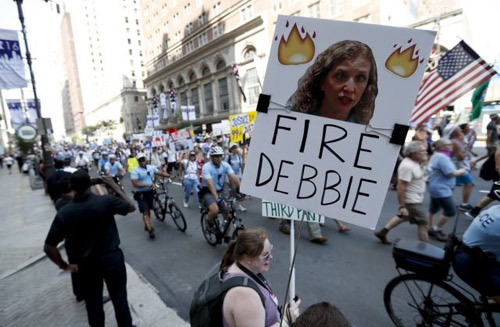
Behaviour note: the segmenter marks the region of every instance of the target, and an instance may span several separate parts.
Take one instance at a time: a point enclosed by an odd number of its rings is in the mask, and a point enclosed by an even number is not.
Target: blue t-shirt
[[[215,188],[217,192],[221,191],[225,185],[225,179],[226,175],[234,173],[233,169],[231,167],[227,162],[223,161],[222,160],[218,168],[214,165],[212,161],[210,161],[203,166],[202,171],[202,186],[207,187],[208,185],[206,181],[208,179],[212,179]]]
[[[463,243],[470,247],[478,246],[485,252],[496,254],[496,258],[500,263],[500,205],[496,205],[482,212],[481,212],[479,216],[474,219],[463,235]]]
[[[130,176],[132,181],[133,180],[137,180],[139,184],[148,185],[152,184],[155,176],[158,171],[158,169],[154,166],[147,165],[145,169],[139,166],[132,171]],[[151,187],[147,187],[141,188],[134,187],[135,192],[136,191],[149,191],[153,189]]]
[[[123,167],[120,162],[116,161],[112,165],[111,162],[106,162],[104,168],[105,166],[105,170],[109,169],[110,173],[111,176],[115,176],[119,174],[119,169]]]
[[[106,159],[100,158],[98,162],[98,167],[100,167],[101,171],[105,171],[105,165],[108,161],[108,159]]]
[[[451,159],[446,155],[442,153],[435,153],[431,158],[428,165],[429,176],[428,183],[428,190],[431,196],[435,198],[443,198],[452,196],[452,192],[455,185],[455,177],[447,177],[446,175],[453,173],[456,169]]]
[[[231,154],[226,156],[225,161],[230,165],[237,177],[241,179],[241,173],[242,159],[240,155],[233,155]]]

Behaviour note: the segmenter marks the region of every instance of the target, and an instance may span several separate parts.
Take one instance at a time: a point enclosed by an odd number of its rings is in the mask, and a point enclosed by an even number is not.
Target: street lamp
[[[24,17],[22,7],[23,0],[13,0],[17,4],[19,19],[21,23],[24,40],[26,51],[26,57],[30,73],[33,91],[36,110],[38,118],[42,123],[42,127],[43,131],[38,133],[41,134],[41,140],[43,155],[43,159],[45,171],[45,176],[50,176],[54,169],[51,153],[49,151],[50,144],[48,140],[47,132],[47,128],[44,119],[42,118],[40,104],[37,94],[36,87],[35,78],[32,66],[31,54],[30,54],[28,45],[27,36],[26,30],[24,22]],[[48,2],[48,0],[43,1]]]

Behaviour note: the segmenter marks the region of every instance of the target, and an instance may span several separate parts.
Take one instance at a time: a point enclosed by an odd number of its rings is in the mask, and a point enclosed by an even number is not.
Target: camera
[[[104,184],[104,181],[99,177],[97,178],[93,178],[91,179],[92,185],[100,184]]]

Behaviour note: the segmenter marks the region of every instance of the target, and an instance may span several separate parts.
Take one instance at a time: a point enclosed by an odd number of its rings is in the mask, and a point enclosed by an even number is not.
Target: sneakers
[[[463,212],[467,212],[473,209],[473,206],[467,203],[468,204],[460,204],[458,208],[459,210]]]
[[[248,210],[240,204],[238,206],[238,210],[241,212],[245,212]]]
[[[477,217],[479,215],[480,211],[480,209],[476,207],[466,212],[465,211],[465,215],[473,219]]]
[[[328,239],[326,237],[322,236],[323,237],[317,237],[310,240],[313,243],[319,244],[323,244],[327,242]]]
[[[152,228],[152,229],[148,231],[149,235],[149,238],[154,239],[155,237],[154,228]]]
[[[392,242],[391,241],[387,239],[386,235],[387,234],[382,231],[384,230],[378,230],[380,231],[375,231],[374,234],[382,243],[388,245],[392,244]]]
[[[431,228],[430,230],[429,228],[428,235],[432,238],[440,242],[446,242],[447,240],[447,235],[440,230],[434,230]]]
[[[188,207],[188,203],[185,201],[183,201],[183,204],[186,209]]]

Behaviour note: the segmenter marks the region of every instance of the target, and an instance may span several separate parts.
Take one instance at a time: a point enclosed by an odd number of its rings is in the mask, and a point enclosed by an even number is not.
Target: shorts
[[[467,172],[466,174],[459,176],[455,177],[456,181],[456,185],[459,186],[471,184],[473,184],[473,180],[471,174]]]
[[[459,248],[456,252],[453,261],[453,268],[458,276],[464,281],[479,292],[487,296],[500,296],[500,263],[496,262],[485,262]]]
[[[414,224],[421,226],[425,226],[428,225],[427,214],[423,211],[421,203],[406,203],[405,206],[408,211],[409,215],[409,216],[406,217],[397,215],[401,218],[409,221],[409,223]]]
[[[429,211],[431,214],[435,214],[441,209],[443,210],[443,214],[448,217],[452,217],[456,215],[457,209],[456,211],[456,206],[452,196],[448,197],[440,198],[435,198],[431,196]]]
[[[139,211],[142,213],[153,208],[153,200],[154,196],[152,190],[148,191],[142,191],[138,192],[137,190],[135,194],[134,193],[134,198],[137,202],[138,203]]]
[[[213,203],[217,203],[217,202],[212,194],[213,193],[207,192],[203,195],[203,200],[202,200],[207,208]],[[218,203],[219,212],[223,214],[229,213],[231,211],[230,210],[226,203],[226,205],[219,205]],[[220,196],[222,192],[218,192],[218,193]]]
[[[500,201],[500,181],[496,181],[494,182],[493,183],[491,189],[487,196],[488,197],[491,199],[495,200]]]
[[[179,166],[177,162],[168,162],[167,165],[167,173],[169,173],[173,170],[172,169],[178,170],[179,168]]]

